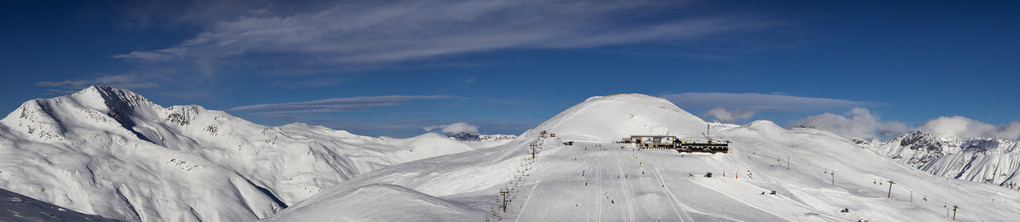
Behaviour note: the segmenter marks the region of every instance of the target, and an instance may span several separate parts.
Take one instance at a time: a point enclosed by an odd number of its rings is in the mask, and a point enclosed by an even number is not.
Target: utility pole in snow
[[[892,186],[894,183],[895,182],[891,180],[889,181],[888,181],[890,185],[889,192],[887,196],[887,198],[891,199],[891,190]]]
[[[788,163],[787,170],[790,170],[790,158],[788,155]]]
[[[831,174],[832,178],[832,182],[831,182],[833,186],[834,184],[834,171],[832,171]]]
[[[955,218],[958,207],[957,205],[954,205],[953,212],[953,219],[955,222]]]

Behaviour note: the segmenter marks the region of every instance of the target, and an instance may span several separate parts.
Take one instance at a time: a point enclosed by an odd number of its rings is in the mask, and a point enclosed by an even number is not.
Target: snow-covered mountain
[[[480,143],[499,142],[507,142],[516,138],[516,135],[500,134],[485,135],[476,133],[469,133],[464,132],[460,133],[453,133],[448,135],[448,137],[461,141],[466,142],[476,142]]]
[[[862,220],[885,221],[917,221],[948,220],[957,205],[956,219],[963,221],[1012,221],[1020,217],[1020,192],[993,185],[941,178],[903,165],[827,131],[805,128],[785,129],[769,121],[756,121],[746,125],[708,123],[661,98],[632,94],[591,98],[563,112],[505,145],[447,155],[389,166],[343,182],[270,217],[266,221],[312,221],[329,220],[352,221],[582,221],[851,221]],[[732,141],[728,154],[683,154],[668,150],[636,150],[631,145],[612,142],[633,134],[662,134],[688,138],[701,136],[707,124],[712,124],[712,133]],[[555,138],[539,137],[541,131],[558,134]],[[538,146],[534,160],[530,151],[534,144]],[[508,199],[506,211],[502,208],[504,194]],[[576,141],[573,146],[563,145],[563,141]]]
[[[994,184],[1020,190],[1020,142],[1013,140],[1008,140],[984,138],[941,138],[925,132],[917,131],[912,133],[903,135],[886,142],[861,144],[881,154],[890,157],[893,161],[905,164],[935,175],[945,177],[975,182]]]
[[[29,101],[0,121],[0,187],[72,210],[124,220],[163,221],[248,221],[264,218],[268,221],[492,221],[496,220],[535,221],[591,220],[600,221],[827,221],[851,220],[898,221],[947,220],[954,205],[960,206],[955,219],[963,221],[1011,221],[1020,217],[1020,192],[994,185],[944,178],[904,165],[909,159],[928,160],[927,165],[957,153],[951,144],[929,149],[941,139],[905,138],[907,150],[925,150],[890,162],[889,151],[882,154],[824,130],[805,128],[784,129],[769,121],[756,121],[746,125],[708,123],[662,98],[633,94],[593,97],[561,113],[515,139],[492,142],[463,142],[434,133],[403,139],[365,137],[338,130],[300,124],[271,127],[257,125],[221,112],[194,106],[161,107],[130,91],[106,87],[91,87],[73,95]],[[698,139],[711,124],[711,135],[731,141],[729,154],[684,154],[668,150],[642,150],[614,142],[631,135],[659,134]],[[954,147],[967,151],[972,143],[960,142]],[[994,149],[1014,150],[1000,140]],[[539,136],[544,131],[558,135],[549,138]],[[502,210],[504,190],[509,205]]]
[[[247,221],[266,217],[353,177],[390,165],[478,149],[483,146],[464,143],[433,133],[405,139],[365,137],[323,127],[298,124],[271,127],[254,124],[221,111],[208,110],[196,105],[163,107],[127,90],[101,86],[93,86],[68,96],[28,101],[0,121],[0,188],[9,190],[76,211],[130,221]]]

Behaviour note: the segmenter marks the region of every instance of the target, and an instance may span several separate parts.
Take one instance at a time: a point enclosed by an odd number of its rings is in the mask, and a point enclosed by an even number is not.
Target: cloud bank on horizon
[[[894,137],[913,131],[929,132],[939,137],[948,138],[988,138],[1014,140],[1020,139],[1020,120],[998,126],[959,116],[946,117],[944,116],[926,121],[916,128],[912,128],[899,121],[883,121],[876,115],[872,114],[870,110],[858,107],[850,110],[842,115],[830,113],[825,113],[798,120],[792,122],[791,126],[806,126],[826,130],[847,138],[855,138],[870,139]]]
[[[469,133],[478,133],[478,127],[464,122],[459,122],[455,123],[442,125],[436,125],[428,126],[423,129],[428,132],[432,132],[438,129],[440,132],[448,134]]]
[[[750,119],[759,113],[764,112],[815,111],[833,109],[840,109],[878,104],[872,102],[827,98],[805,97],[781,94],[710,92],[687,92],[683,93],[660,95],[680,107],[690,107],[710,109],[701,116],[706,117],[712,117],[723,122],[732,122]]]
[[[753,119],[760,112],[776,112],[805,111],[850,108],[843,115],[826,112],[793,121],[788,125],[792,127],[801,126],[823,129],[847,138],[873,139],[894,137],[917,130],[929,132],[941,137],[966,138],[990,138],[1015,140],[1020,139],[1020,120],[998,126],[959,116],[933,118],[924,122],[917,127],[910,127],[900,121],[885,121],[863,106],[873,106],[881,104],[874,102],[827,98],[804,97],[782,94],[703,92],[689,92],[676,94],[668,94],[660,96],[681,107],[711,108],[701,116],[710,117],[723,122],[734,122]]]

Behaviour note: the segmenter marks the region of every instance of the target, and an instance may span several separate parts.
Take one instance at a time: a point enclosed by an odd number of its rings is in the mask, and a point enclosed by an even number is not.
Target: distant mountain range
[[[445,135],[430,133],[405,139],[360,136],[345,131],[297,123],[280,126],[261,126],[222,112],[193,105],[163,107],[127,90],[95,85],[71,95],[27,101],[0,121],[0,188],[52,204],[62,209],[110,218],[131,221],[299,221],[322,220],[383,221],[425,220],[474,221],[512,218],[525,220],[690,221],[719,220],[736,221],[869,220],[943,220],[948,205],[958,204],[966,210],[963,219],[998,221],[1020,218],[1020,192],[1014,192],[1020,161],[1017,140],[938,138],[923,132],[910,133],[886,142],[849,140],[823,130],[806,128],[785,129],[769,121],[757,121],[744,125],[709,123],[663,99],[634,93],[592,97],[519,136],[464,133]],[[712,133],[730,140],[730,154],[683,154],[667,150],[636,150],[615,140],[632,135],[701,136],[710,124]],[[508,212],[495,212],[501,189],[514,199]],[[539,131],[555,132],[556,138],[541,138]],[[894,179],[897,187],[879,184]],[[896,193],[886,199],[887,188]]]
[[[1013,140],[1009,140],[985,138],[939,138],[928,132],[917,131],[912,133],[903,135],[886,142],[868,143],[859,140],[856,142],[878,153],[887,156],[893,160],[938,176],[975,182],[993,184],[1013,189],[1020,190],[1020,146],[1020,142]]]
[[[220,111],[208,110],[196,105],[162,107],[128,90],[102,86],[93,86],[71,95],[26,102],[0,122],[0,187],[67,208],[117,219],[135,221],[249,221],[263,218],[311,196],[322,190],[367,172],[395,164],[492,146],[507,142],[494,139],[487,143],[465,143],[434,133],[403,139],[366,137],[328,128],[297,123],[275,127],[258,125]]]
[[[469,142],[484,142],[499,141],[512,140],[516,138],[516,135],[499,134],[489,135],[484,135],[476,133],[454,133],[447,136],[460,141]]]

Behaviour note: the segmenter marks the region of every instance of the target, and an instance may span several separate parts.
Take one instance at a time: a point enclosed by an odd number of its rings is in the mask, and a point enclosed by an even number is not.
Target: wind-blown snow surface
[[[221,111],[207,110],[197,105],[161,107],[130,91],[108,87],[94,86],[68,96],[29,101],[0,121],[0,187],[44,201],[81,212],[132,221],[248,221],[266,217],[332,186],[361,174],[394,164],[477,149],[483,146],[464,143],[433,133],[405,139],[363,137],[339,130],[301,124],[270,127],[254,124]]]
[[[939,176],[976,182],[994,184],[1006,187],[1020,191],[1020,142],[1012,140],[1007,140],[984,138],[940,138],[928,133],[919,131],[898,137],[888,142],[868,144],[863,142],[862,145],[874,150],[878,153],[889,157],[893,160],[930,173]]]
[[[957,221],[1014,221],[1020,217],[1020,193],[1002,187],[937,177],[892,161],[829,132],[811,129],[784,129],[769,121],[756,121],[747,125],[713,124],[712,133],[733,141],[729,154],[683,154],[667,150],[635,150],[630,146],[610,142],[632,134],[669,134],[684,138],[698,138],[707,123],[662,99],[641,95],[628,94],[593,98],[571,108],[503,146],[470,151],[395,165],[370,172],[334,186],[267,219],[271,221],[313,221],[325,219],[337,221],[479,221],[501,219],[507,221],[842,221],[863,219],[877,221],[914,221],[945,220],[953,205],[958,205]],[[499,190],[511,189],[508,212],[501,214]],[[531,160],[527,150],[533,144],[541,144],[536,159]],[[544,130],[558,135],[554,138],[538,138],[538,132]],[[891,198],[886,198],[890,180],[894,180]],[[563,141],[582,141],[566,147]],[[713,177],[703,177],[711,171]]]

